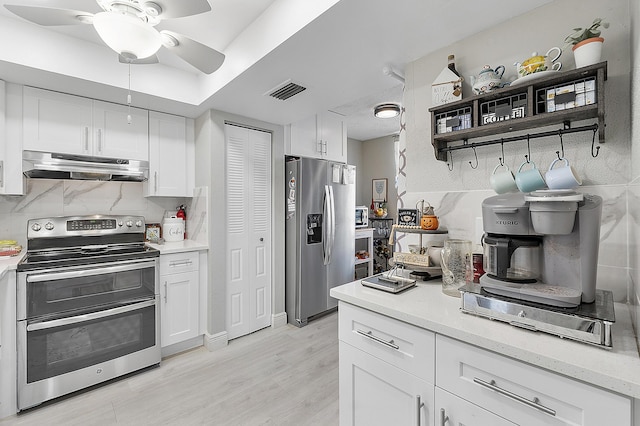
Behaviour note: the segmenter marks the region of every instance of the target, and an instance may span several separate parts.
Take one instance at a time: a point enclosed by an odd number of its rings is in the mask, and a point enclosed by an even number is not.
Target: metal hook
[[[505,159],[504,152],[504,147],[503,138],[501,138],[501,148],[502,156],[500,157],[499,158],[500,165],[502,166],[506,165],[504,163],[504,157]]]
[[[530,145],[530,136],[531,135],[527,134],[527,148],[528,152],[525,156],[526,162],[529,163],[531,162]]]
[[[479,164],[477,156],[476,147],[474,146],[472,146],[472,148],[474,152],[476,165],[474,166],[473,166],[471,161],[469,161],[469,164],[472,169],[477,169],[477,168]]]
[[[448,161],[447,164],[449,171],[453,171],[454,165],[453,167],[452,152],[450,151],[448,151],[449,156],[451,159],[451,165]]]
[[[561,149],[562,155],[560,155],[560,151],[556,151],[556,153],[558,157],[559,160],[564,159],[564,150],[562,134],[562,130],[561,128],[558,132],[560,140]]]
[[[596,150],[594,155],[594,147],[596,135],[598,131],[597,125],[596,127],[593,131],[592,143],[591,148],[591,154],[593,158],[597,157],[599,153],[600,146],[595,147]]]

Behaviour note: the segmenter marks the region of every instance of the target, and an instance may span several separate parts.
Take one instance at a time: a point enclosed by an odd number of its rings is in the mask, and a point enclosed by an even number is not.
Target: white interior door
[[[227,211],[227,245],[226,249],[227,267],[226,305],[228,338],[232,339],[271,325],[271,133],[254,130],[232,125],[225,125],[227,158],[226,156],[227,180],[226,189]]]

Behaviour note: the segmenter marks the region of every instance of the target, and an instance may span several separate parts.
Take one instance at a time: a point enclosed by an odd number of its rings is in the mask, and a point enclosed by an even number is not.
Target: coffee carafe
[[[569,190],[547,190],[532,192],[527,194],[517,193],[499,195],[485,199],[482,206],[484,232],[483,241],[485,256],[485,274],[480,277],[480,285],[487,293],[559,307],[574,307],[584,303],[594,302],[595,294],[602,199],[598,196],[584,194]]]

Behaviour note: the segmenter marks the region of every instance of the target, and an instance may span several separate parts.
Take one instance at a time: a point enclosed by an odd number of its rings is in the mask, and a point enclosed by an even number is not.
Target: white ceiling
[[[232,0],[209,0],[212,11],[199,15],[160,22],[158,28],[179,32],[226,54],[226,60],[222,67],[210,76],[202,74],[167,51],[159,51],[160,64],[131,66],[131,86],[134,104],[140,107],[195,117],[211,108],[277,124],[284,124],[301,119],[323,110],[331,110],[346,116],[349,138],[367,140],[399,132],[399,119],[374,119],[371,109],[380,102],[402,102],[402,83],[382,72],[386,65],[403,75],[406,64],[440,48],[467,37],[553,0],[529,0],[525,2],[509,0],[465,0],[454,3],[447,0]],[[0,53],[0,79],[121,103],[125,100],[128,83],[128,67],[117,60],[117,55],[102,43],[91,26],[43,27],[24,21],[0,6],[0,36],[4,40]],[[93,1],[85,0],[0,0],[0,4],[13,4],[57,7],[95,12],[99,10]],[[308,89],[284,102],[264,95],[288,79]]]

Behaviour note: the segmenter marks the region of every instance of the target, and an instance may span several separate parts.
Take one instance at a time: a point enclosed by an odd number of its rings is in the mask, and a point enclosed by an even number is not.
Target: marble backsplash
[[[0,239],[16,239],[22,244],[26,243],[27,220],[40,217],[100,214],[131,215],[143,215],[147,223],[161,223],[164,215],[175,214],[177,206],[183,204],[187,205],[187,234],[191,233],[199,239],[206,241],[206,188],[196,188],[197,197],[191,198],[156,197],[148,198],[143,197],[143,184],[134,182],[112,182],[36,179],[28,179],[25,196],[0,196]]]
[[[603,198],[603,204],[598,265],[598,275],[597,288],[611,290],[616,301],[625,302],[632,299],[633,285],[629,265],[629,251],[634,251],[637,257],[637,249],[629,245],[629,231],[637,233],[640,226],[640,219],[638,213],[629,212],[627,206],[630,197],[638,197],[638,186],[634,196],[627,185],[599,185],[579,188],[581,192],[599,195]],[[486,190],[471,191],[441,192],[417,192],[407,193],[403,198],[405,208],[413,208],[419,200],[424,199],[433,206],[438,217],[441,229],[447,229],[449,238],[469,239],[477,244],[476,249],[480,251],[480,238],[482,234],[481,205],[485,198],[495,195],[494,191]],[[408,251],[408,244],[417,244],[419,236],[407,234],[398,239],[395,250]],[[635,270],[635,280],[639,272]],[[423,245],[427,245],[425,241],[423,236]]]

